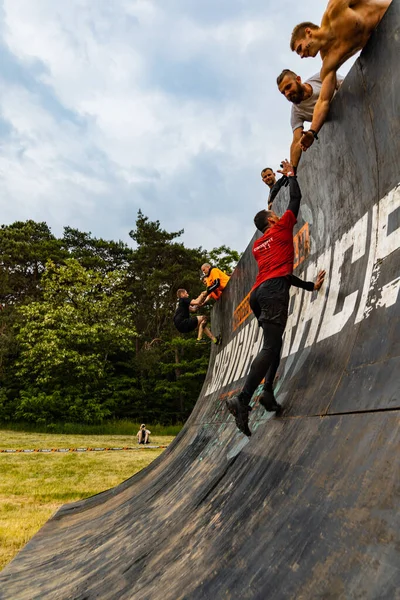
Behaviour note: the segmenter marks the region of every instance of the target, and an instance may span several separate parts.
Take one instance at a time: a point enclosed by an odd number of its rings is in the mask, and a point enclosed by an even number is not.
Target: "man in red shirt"
[[[265,376],[264,390],[260,402],[266,410],[278,412],[281,408],[274,396],[272,386],[279,363],[283,335],[288,315],[289,299],[289,289],[292,284],[309,290],[321,288],[324,278],[325,272],[319,273],[315,284],[311,282],[303,282],[292,275],[294,255],[293,238],[293,230],[300,206],[301,194],[297,179],[289,162],[283,161],[282,173],[289,178],[290,202],[284,215],[280,218],[271,210],[260,211],[254,218],[255,226],[264,234],[253,244],[253,254],[258,264],[259,271],[250,296],[250,306],[263,330],[264,336],[263,347],[253,362],[241,393],[237,396],[231,398],[226,401],[228,410],[234,415],[237,427],[248,437],[252,434],[248,425],[249,405],[252,395]]]

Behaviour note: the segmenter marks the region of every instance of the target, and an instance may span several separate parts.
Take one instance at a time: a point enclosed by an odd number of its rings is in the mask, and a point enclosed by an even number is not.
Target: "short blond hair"
[[[177,298],[181,298],[183,294],[184,293],[188,290],[181,288],[177,290]]]
[[[319,26],[311,22],[303,22],[299,24],[294,28],[291,36],[290,45],[291,50],[294,51],[295,49],[294,47],[297,40],[303,37],[304,37],[306,29],[310,28],[311,29],[319,29]]]

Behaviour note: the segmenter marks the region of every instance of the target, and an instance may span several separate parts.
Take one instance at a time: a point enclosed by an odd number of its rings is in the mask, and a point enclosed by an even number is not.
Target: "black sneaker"
[[[269,412],[276,412],[277,415],[281,413],[282,407],[276,400],[272,391],[264,390],[259,400],[260,404]]]
[[[217,335],[216,338],[215,345],[221,345],[222,343],[222,338],[221,334]]]
[[[196,344],[207,344],[207,341],[206,340],[202,338],[203,339],[198,339],[196,340]]]
[[[248,437],[252,436],[248,424],[249,413],[251,410],[250,406],[239,396],[235,396],[226,400],[226,405],[229,411],[235,418],[236,425],[240,431]]]

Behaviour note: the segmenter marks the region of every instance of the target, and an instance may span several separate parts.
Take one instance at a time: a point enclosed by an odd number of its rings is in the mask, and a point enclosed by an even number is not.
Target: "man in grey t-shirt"
[[[300,147],[300,140],[303,133],[304,125],[304,121],[312,121],[314,108],[319,96],[322,84],[319,72],[302,83],[300,76],[288,69],[284,69],[277,79],[277,84],[280,92],[292,103],[291,122],[293,133],[293,138],[290,150],[290,162],[293,167],[297,168],[301,157],[302,151]],[[339,88],[344,78],[337,74],[337,89]]]

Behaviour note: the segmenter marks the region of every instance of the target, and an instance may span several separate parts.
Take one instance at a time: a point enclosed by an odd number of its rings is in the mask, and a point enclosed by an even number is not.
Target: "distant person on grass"
[[[147,428],[146,430],[146,426],[145,424],[141,424],[140,428],[137,434],[138,442],[138,444],[149,444],[150,442],[149,437],[151,433]]]
[[[177,297],[178,299],[173,320],[176,328],[180,333],[189,333],[194,330],[198,330],[197,343],[206,343],[203,339],[203,332],[214,344],[218,345],[221,344],[221,336],[214,336],[207,326],[207,316],[192,316],[189,314],[196,311],[203,303],[207,295],[207,291],[202,292],[196,299],[190,299],[187,290],[180,288],[177,292]]]

